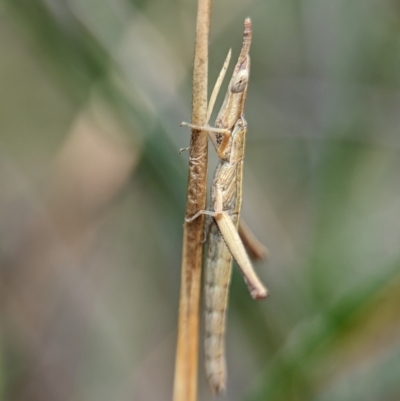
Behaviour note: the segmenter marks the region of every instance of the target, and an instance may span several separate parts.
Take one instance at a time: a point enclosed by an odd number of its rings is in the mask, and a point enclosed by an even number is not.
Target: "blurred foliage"
[[[178,122],[189,119],[196,3],[187,1],[133,0],[6,0],[0,4],[0,280],[1,308],[0,351],[0,398],[10,400],[154,400],[171,398],[180,272],[181,234],[184,211],[187,155],[177,152],[189,144],[189,134]],[[396,400],[400,398],[400,250],[400,39],[400,6],[393,0],[318,1],[308,0],[219,0],[214,3],[210,50],[210,90],[230,46],[235,59],[241,43],[243,18],[250,16],[253,22],[252,72],[246,112],[249,125],[244,184],[244,217],[270,249],[270,261],[257,267],[272,296],[266,302],[253,303],[238,272],[234,270],[228,323],[227,346],[229,380],[227,398],[233,400],[353,400]],[[200,400],[211,398],[200,366]],[[211,149],[211,171],[216,158]]]

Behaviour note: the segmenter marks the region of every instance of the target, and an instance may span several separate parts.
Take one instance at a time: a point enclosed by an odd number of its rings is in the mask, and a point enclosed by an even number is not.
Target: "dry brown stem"
[[[179,316],[174,385],[173,401],[196,401],[197,395],[198,348],[199,338],[199,313],[201,286],[202,260],[203,247],[202,243],[204,223],[204,215],[192,222],[184,224]],[[208,71],[208,49],[211,9],[211,0],[199,0],[197,18],[193,81],[192,116],[192,125],[204,126],[207,122],[207,93]],[[207,132],[192,129],[190,149],[188,187],[186,209],[186,217],[190,217],[206,207],[207,183],[207,168],[208,136]]]

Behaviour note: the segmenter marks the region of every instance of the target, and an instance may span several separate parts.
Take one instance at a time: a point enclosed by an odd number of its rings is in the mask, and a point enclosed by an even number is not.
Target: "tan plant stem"
[[[178,331],[173,397],[173,401],[195,401],[197,397],[197,386],[200,300],[203,245],[204,215],[192,222],[184,224],[180,297]],[[194,62],[192,110],[192,125],[203,126],[207,124],[207,93],[208,71],[208,49],[211,9],[211,0],[199,0],[198,5]],[[189,170],[187,200],[185,216],[188,218],[206,207],[207,185],[207,168],[208,136],[207,132],[193,129],[190,144]]]

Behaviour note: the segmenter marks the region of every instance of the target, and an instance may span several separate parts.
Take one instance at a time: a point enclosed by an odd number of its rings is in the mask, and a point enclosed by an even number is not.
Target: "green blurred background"
[[[0,399],[14,401],[169,400],[172,393],[184,208],[186,194],[187,154],[179,155],[178,149],[189,145],[189,132],[178,124],[190,118],[192,60],[197,3],[191,0],[2,0],[0,4]],[[241,45],[244,17],[253,18],[252,70],[246,112],[249,127],[245,168],[243,217],[270,250],[269,261],[255,266],[272,294],[266,302],[252,302],[238,270],[234,270],[228,321],[227,352],[229,379],[226,400],[394,401],[400,399],[400,37],[400,4],[393,0],[215,0],[210,41],[210,91],[230,46],[236,59]],[[211,400],[200,360],[199,400]],[[211,172],[217,158],[210,146]]]

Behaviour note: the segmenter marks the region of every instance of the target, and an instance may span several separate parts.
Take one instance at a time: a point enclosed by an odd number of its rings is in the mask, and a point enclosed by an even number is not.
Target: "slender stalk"
[[[184,225],[182,259],[181,283],[178,330],[173,397],[173,401],[195,401],[197,396],[198,349],[199,337],[199,319],[201,284],[203,244],[204,216],[195,221]],[[208,48],[211,12],[211,0],[199,0],[198,5],[194,62],[192,110],[192,125],[205,126],[207,122],[207,93],[208,71]],[[188,187],[186,209],[186,217],[192,216],[200,210],[205,209],[207,192],[207,168],[208,136],[207,132],[192,128],[190,147]]]

